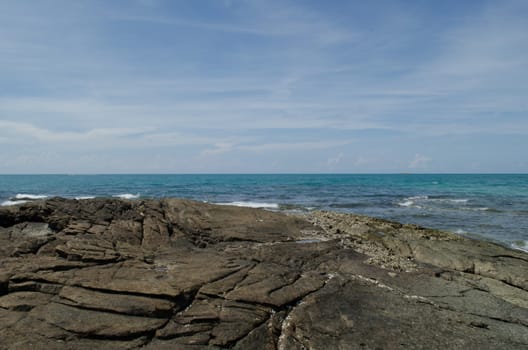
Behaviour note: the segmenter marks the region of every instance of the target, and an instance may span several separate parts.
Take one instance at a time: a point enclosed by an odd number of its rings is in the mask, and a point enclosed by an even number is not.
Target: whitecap
[[[97,198],[94,196],[79,196],[74,198],[77,200],[84,200]]]
[[[465,234],[468,232],[462,229],[457,229],[453,232],[460,235]]]
[[[114,195],[112,197],[124,199],[136,199],[140,197],[140,194],[135,194],[126,193],[122,194]]]
[[[48,197],[47,195],[43,195],[41,194],[37,195],[31,194],[18,194],[13,198],[16,200],[30,200],[43,199]]]
[[[480,212],[484,211],[489,212],[499,212],[498,210],[487,207],[464,207],[459,209],[466,211]]]
[[[429,199],[429,197],[425,195],[421,195],[423,196],[412,196],[405,199],[412,200],[425,200]]]
[[[450,199],[449,201],[453,203],[464,203],[464,204],[468,202],[470,200],[466,199]]]
[[[402,202],[398,202],[398,206],[399,205],[403,207],[411,207],[414,203],[414,201],[410,200],[409,200]]]
[[[0,206],[10,206],[26,203],[28,202],[25,200],[8,200],[1,203]]]
[[[279,209],[279,204],[275,203],[263,203],[247,201],[233,201],[235,202],[221,203],[217,203],[215,204],[222,205],[226,205],[244,207],[254,208],[267,209]]]
[[[400,202],[396,203],[400,206],[405,207],[410,207],[414,206],[418,208],[422,208],[420,207],[422,206],[416,205],[416,202],[421,202],[426,201],[430,198],[427,196],[410,196],[412,197],[408,197],[404,198],[402,202]]]

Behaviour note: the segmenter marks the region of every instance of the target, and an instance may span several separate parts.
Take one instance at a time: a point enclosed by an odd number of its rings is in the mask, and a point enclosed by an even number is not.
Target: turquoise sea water
[[[270,210],[301,211],[320,209],[364,214],[407,223],[413,223],[429,227],[448,230],[461,234],[494,241],[528,251],[528,174],[476,174],[450,175],[442,174],[332,175],[310,174],[296,175],[265,175],[0,175],[0,204],[11,205],[27,199],[48,196],[58,196],[72,198],[102,197],[149,198],[172,197],[188,198],[215,203],[222,203],[266,208]]]

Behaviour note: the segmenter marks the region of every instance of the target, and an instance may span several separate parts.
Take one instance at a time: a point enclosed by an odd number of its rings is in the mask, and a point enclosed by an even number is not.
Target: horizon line
[[[306,172],[279,172],[275,173],[257,172],[250,172],[246,173],[240,172],[204,172],[158,173],[137,173],[132,172],[128,173],[0,173],[0,176],[102,176],[108,176],[131,175],[135,176],[140,175],[212,175],[528,175],[528,173],[522,172],[441,172],[367,172],[363,173],[359,172]]]

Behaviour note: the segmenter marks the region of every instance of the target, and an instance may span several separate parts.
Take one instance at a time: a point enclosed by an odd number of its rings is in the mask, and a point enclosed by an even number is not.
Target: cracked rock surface
[[[254,209],[220,206],[178,199],[128,201],[116,199],[71,200],[55,198],[0,209],[0,349],[395,349],[528,349],[528,255],[492,243],[471,240],[449,233],[349,214],[314,212],[298,217]]]

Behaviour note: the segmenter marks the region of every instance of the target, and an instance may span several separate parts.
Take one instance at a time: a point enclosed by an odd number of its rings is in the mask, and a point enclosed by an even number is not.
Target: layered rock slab
[[[56,198],[0,209],[0,349],[95,349],[394,349],[516,349],[528,346],[528,255],[486,242],[479,242],[444,232],[348,214],[316,212],[300,218],[256,209],[228,207],[177,199],[127,201],[114,199],[72,200]]]

